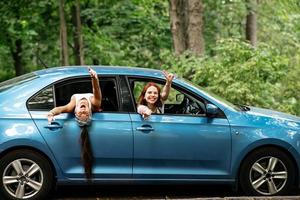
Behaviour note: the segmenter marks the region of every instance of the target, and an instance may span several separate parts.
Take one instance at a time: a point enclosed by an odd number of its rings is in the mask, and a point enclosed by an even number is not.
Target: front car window
[[[234,108],[234,109],[239,111],[240,109],[240,108],[223,98],[202,87],[191,82],[191,81],[181,78],[180,80],[186,83],[187,84],[192,86],[199,90],[200,90],[205,93],[209,96],[213,97],[215,99],[225,104],[230,107]]]
[[[169,114],[190,115],[205,115],[205,101],[201,99],[197,99],[191,95],[181,89],[172,86],[168,98],[164,103],[164,114]],[[163,90],[164,84],[164,83],[157,82],[156,80],[149,80],[135,79],[137,80],[132,79],[131,81],[130,79],[131,90],[133,91],[134,101],[135,99],[135,104],[137,107],[138,99],[144,87],[149,81],[154,82]]]

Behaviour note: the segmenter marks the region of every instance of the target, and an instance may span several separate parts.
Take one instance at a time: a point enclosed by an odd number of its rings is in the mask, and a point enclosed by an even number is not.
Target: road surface
[[[235,199],[235,200],[239,199],[256,200],[256,199],[267,200],[273,199],[280,200],[291,200],[300,199],[300,190],[296,190],[292,192],[289,196],[279,197],[244,197],[241,193],[233,191],[229,186],[214,186],[192,185],[175,185],[171,186],[163,185],[155,185],[157,186],[149,185],[110,185],[108,186],[58,186],[56,190],[53,195],[53,200],[100,200],[123,199],[189,199],[187,200],[196,199],[202,199],[209,200],[207,199],[219,200],[223,199],[228,200]]]

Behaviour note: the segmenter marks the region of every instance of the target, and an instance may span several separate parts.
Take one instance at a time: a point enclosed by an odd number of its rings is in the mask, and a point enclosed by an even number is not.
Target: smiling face
[[[89,104],[88,100],[84,98],[85,99],[81,99],[78,104],[77,108],[75,110],[75,114],[78,119],[82,121],[87,121],[89,119],[90,115],[90,111]]]
[[[144,99],[146,100],[147,104],[153,105],[157,102],[158,98],[159,95],[158,90],[156,87],[152,86],[150,86],[146,91]]]

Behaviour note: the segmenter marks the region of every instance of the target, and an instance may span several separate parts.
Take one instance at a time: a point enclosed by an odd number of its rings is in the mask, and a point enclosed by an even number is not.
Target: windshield
[[[220,101],[230,107],[234,108],[236,110],[240,111],[241,109],[237,106],[233,104],[225,99],[219,96],[204,88],[196,84],[195,84],[188,80],[181,78],[182,81],[188,83],[188,84],[193,86],[212,97],[217,100]]]
[[[34,73],[27,73],[29,74],[25,74],[8,80],[4,81],[0,83],[0,92],[2,92],[17,85],[19,85],[23,83],[27,82],[34,79],[38,77],[39,76]]]

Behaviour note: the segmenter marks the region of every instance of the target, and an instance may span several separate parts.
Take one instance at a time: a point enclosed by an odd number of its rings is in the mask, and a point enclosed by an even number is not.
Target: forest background
[[[143,0],[12,0],[0,2],[0,81],[32,71],[48,67],[67,65],[110,65],[144,67],[148,68],[165,69],[208,89],[233,103],[250,105],[268,108],[286,112],[300,116],[300,1],[295,0]]]

